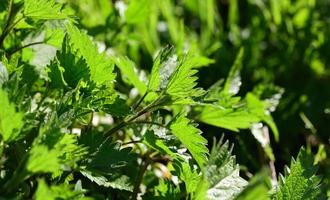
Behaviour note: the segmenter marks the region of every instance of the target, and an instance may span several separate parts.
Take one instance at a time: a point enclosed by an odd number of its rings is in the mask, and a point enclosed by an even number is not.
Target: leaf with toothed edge
[[[191,123],[192,122],[183,115],[185,114],[178,114],[170,124],[169,127],[171,131],[180,141],[189,151],[192,155],[192,156],[196,161],[199,166],[199,167],[203,168],[204,164],[208,163],[207,162],[208,148],[206,147],[207,141],[204,137],[201,136],[201,132],[198,128],[197,129],[195,124]]]
[[[325,195],[320,187],[321,178],[316,175],[317,167],[313,164],[314,160],[313,156],[307,152],[303,147],[299,152],[296,160],[292,159],[291,163],[290,168],[286,167],[284,176],[280,174],[279,183],[273,192],[271,199],[276,200],[284,200],[288,199],[293,200],[298,200],[302,199],[307,200],[319,200],[326,199]]]

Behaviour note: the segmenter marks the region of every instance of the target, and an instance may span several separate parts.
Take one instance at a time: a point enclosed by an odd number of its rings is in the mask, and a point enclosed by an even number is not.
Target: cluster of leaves
[[[302,148],[282,177],[276,183],[275,157],[270,141],[273,137],[276,143],[281,139],[271,114],[275,109],[282,92],[281,88],[266,84],[260,85],[243,95],[239,95],[244,54],[244,47],[239,50],[226,79],[218,81],[205,89],[199,86],[198,75],[200,69],[215,62],[212,56],[222,43],[211,41],[215,37],[221,37],[216,25],[220,19],[212,1],[183,1],[184,8],[199,16],[200,32],[191,29],[176,16],[177,5],[169,0],[132,0],[128,2],[101,0],[97,1],[53,0],[9,0],[0,6],[0,197],[6,199],[156,199],[326,199],[311,152]],[[256,175],[250,179],[250,173],[240,176],[241,167],[237,164],[228,141],[224,142],[223,138],[211,145],[196,122],[236,132],[250,130],[250,136],[256,140],[271,170]],[[234,14],[238,1],[232,1],[230,19],[235,23]],[[233,25],[231,30],[235,33],[237,27]],[[281,19],[276,18],[278,24]]]

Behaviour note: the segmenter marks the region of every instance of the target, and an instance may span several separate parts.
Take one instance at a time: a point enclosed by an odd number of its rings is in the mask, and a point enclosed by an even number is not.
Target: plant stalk
[[[146,157],[146,160],[145,160],[141,163],[139,172],[137,177],[135,183],[132,195],[131,200],[136,200],[139,192],[140,192],[140,186],[143,180],[144,175],[149,165],[148,157]],[[147,154],[146,156],[148,156]]]

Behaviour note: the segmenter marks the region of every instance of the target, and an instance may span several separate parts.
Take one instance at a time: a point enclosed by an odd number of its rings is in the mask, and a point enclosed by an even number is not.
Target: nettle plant
[[[219,81],[207,90],[198,87],[197,69],[211,62],[207,59],[201,59],[192,51],[177,51],[175,47],[166,46],[155,54],[151,72],[141,78],[137,65],[127,57],[113,53],[100,52],[93,38],[78,28],[71,13],[55,0],[10,0],[0,5],[6,9],[0,16],[1,28],[0,44],[1,50],[0,79],[0,197],[6,199],[189,199],[320,199],[324,198],[320,188],[321,179],[315,175],[317,169],[313,164],[313,156],[303,149],[276,184],[276,174],[272,185],[267,171],[256,175],[249,181],[239,175],[240,168],[231,154],[233,147],[222,139],[211,144],[204,138],[196,122],[200,122],[234,131],[251,128],[254,137],[260,142],[270,162],[274,161],[273,153],[264,131],[265,127],[270,127],[275,139],[278,140],[278,132],[270,114],[274,109],[274,98],[278,100],[282,90],[275,87],[258,86],[243,97],[237,96],[241,82],[239,74],[244,53],[241,48],[226,80]],[[120,82],[133,89],[125,93],[119,90]]]

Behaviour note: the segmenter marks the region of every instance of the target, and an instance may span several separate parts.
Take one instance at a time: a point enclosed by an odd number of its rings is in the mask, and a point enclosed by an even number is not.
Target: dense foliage
[[[0,7],[0,199],[169,199],[223,200],[304,199],[327,199],[330,195],[330,147],[329,143],[330,119],[330,54],[328,50],[330,46],[330,3],[326,0],[145,0],[1,0]]]

